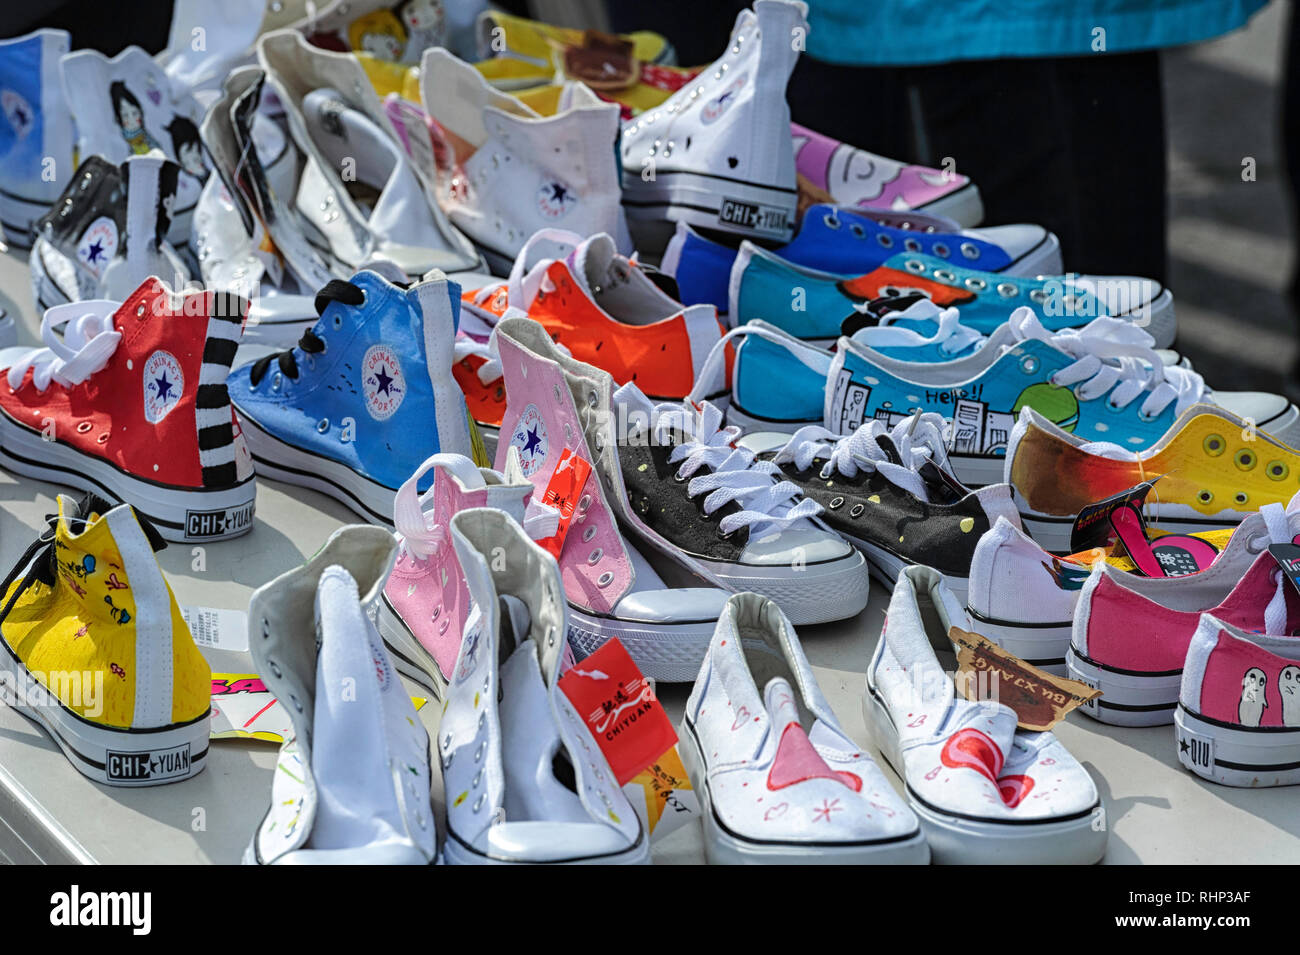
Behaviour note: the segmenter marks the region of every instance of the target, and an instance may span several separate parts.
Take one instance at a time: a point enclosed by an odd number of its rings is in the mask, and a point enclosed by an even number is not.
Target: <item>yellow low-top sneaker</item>
[[[30,546],[0,585],[0,698],[47,730],[79,772],[99,782],[117,786],[149,786],[186,779],[203,770],[208,748],[211,675],[153,553],[165,545],[155,529],[126,504],[113,505],[90,495],[80,501],[61,495],[51,529]]]

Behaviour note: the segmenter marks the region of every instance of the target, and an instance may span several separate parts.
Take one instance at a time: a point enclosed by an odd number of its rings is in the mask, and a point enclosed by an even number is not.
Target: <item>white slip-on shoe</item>
[[[589,727],[558,685],[568,623],[565,594],[556,560],[527,536],[522,527],[503,511],[472,507],[451,518],[451,537],[473,600],[437,737],[447,803],[448,831],[442,858],[449,864],[642,864],[650,861],[648,832],[619,787]]]
[[[730,597],[688,702],[681,726],[679,752],[701,802],[706,857],[713,864],[925,864],[931,855],[915,815],[899,797],[870,756],[847,736],[823,695],[791,625],[775,603],[751,592]]]
[[[367,612],[379,595],[393,562],[397,544],[391,534],[377,527],[353,525],[338,529],[311,560],[260,587],[251,598],[249,610],[249,647],[259,674],[289,716],[293,728],[282,745],[272,783],[270,805],[244,857],[246,864],[430,864],[436,857],[437,832],[431,800],[430,740]]]
[[[958,695],[953,679],[940,662],[935,650],[950,652],[949,627],[971,630],[973,625],[935,570],[912,566],[901,573],[895,587],[883,631],[869,667],[863,705],[867,726],[880,752],[904,780],[908,801],[922,821],[935,863],[1090,864],[1102,859],[1107,839],[1100,797],[1092,778],[1051,732],[1031,732],[1019,728],[1015,710],[993,699],[975,703]]]

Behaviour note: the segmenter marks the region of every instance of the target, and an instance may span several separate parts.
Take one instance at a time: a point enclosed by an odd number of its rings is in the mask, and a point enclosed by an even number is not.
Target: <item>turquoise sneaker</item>
[[[1154,280],[1125,276],[1067,275],[1027,278],[962,268],[945,260],[921,254],[898,253],[867,274],[854,277],[825,272],[794,264],[770,251],[745,241],[731,270],[727,316],[734,327],[759,318],[801,339],[825,345],[839,337],[844,320],[861,315],[872,301],[918,292],[942,307],[960,307],[962,323],[986,335],[992,334],[1015,308],[1027,307],[1048,332],[1081,327],[1100,316],[1120,317],[1144,328],[1162,349],[1172,343],[1176,330],[1172,293]]]

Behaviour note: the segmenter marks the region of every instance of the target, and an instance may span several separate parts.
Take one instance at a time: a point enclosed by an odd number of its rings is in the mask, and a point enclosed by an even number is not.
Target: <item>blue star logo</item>
[[[557,182],[550,183],[552,201],[562,204],[567,201],[569,197],[567,187],[562,184]]]
[[[162,375],[154,381],[157,396],[159,401],[164,403],[173,397],[173,383],[168,381],[165,370]]]
[[[97,240],[87,248],[86,256],[89,263],[94,264],[103,258],[104,252],[102,240]]]
[[[541,442],[541,438],[539,436],[536,428],[530,428],[527,432],[527,436],[522,450],[526,454],[530,455],[535,453]]]
[[[394,378],[386,373],[385,366],[381,365],[379,370],[376,375],[377,385],[377,390],[387,396],[390,396]]]

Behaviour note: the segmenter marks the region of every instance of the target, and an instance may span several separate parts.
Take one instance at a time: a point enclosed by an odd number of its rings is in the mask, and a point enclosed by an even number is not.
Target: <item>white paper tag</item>
[[[241,610],[200,607],[182,607],[181,612],[197,645],[203,649],[248,652],[247,623],[247,613]]]

